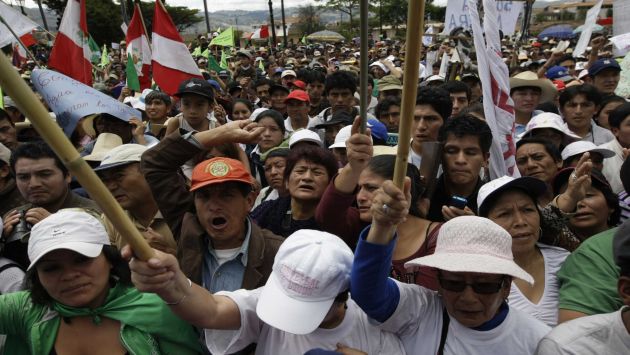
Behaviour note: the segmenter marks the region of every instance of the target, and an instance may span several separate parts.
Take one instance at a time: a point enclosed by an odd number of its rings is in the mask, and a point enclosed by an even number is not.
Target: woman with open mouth
[[[261,228],[269,230],[275,234],[287,237],[299,229],[320,229],[314,217],[317,206],[328,184],[337,171],[337,161],[331,152],[321,147],[305,145],[292,149],[287,158],[284,173],[284,183],[290,195],[273,200],[264,202],[252,211],[252,217]]]
[[[0,333],[8,334],[5,352],[9,354],[74,354],[78,353],[103,354],[202,354],[195,329],[173,314],[166,303],[154,294],[141,293],[131,285],[129,266],[121,257],[117,249],[111,245],[104,226],[98,218],[81,209],[63,209],[39,222],[32,228],[28,248],[28,255],[31,262],[26,275],[26,290],[0,296]]]

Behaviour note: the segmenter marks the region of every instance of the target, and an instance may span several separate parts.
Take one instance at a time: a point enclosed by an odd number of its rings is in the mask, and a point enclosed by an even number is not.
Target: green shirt
[[[560,283],[559,298],[559,308],[584,313],[589,315],[616,312],[623,305],[617,290],[617,283],[621,270],[616,266],[613,256],[613,238],[617,228],[614,228],[588,238],[571,254],[567,258],[557,275]]]
[[[61,317],[91,316],[97,324],[102,316],[121,322],[120,336],[121,342],[130,354],[180,354],[184,355],[201,353],[199,338],[194,328],[173,314],[165,303],[155,294],[142,293],[131,287],[116,285],[109,292],[104,305],[96,309],[82,309],[67,307],[56,303],[51,307],[32,304],[29,290],[0,296],[0,333],[8,335],[4,354],[49,354],[54,346],[60,323]]]

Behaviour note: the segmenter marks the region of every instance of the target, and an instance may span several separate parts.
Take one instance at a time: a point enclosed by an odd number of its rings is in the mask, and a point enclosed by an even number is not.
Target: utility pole
[[[205,22],[206,20],[207,35],[210,35],[211,33],[209,19],[208,8],[207,4],[207,0],[204,0],[203,2],[204,6]]]
[[[284,48],[286,48],[288,47],[288,43],[286,27],[285,16],[284,0],[281,0],[281,10],[282,18],[283,34],[283,38]]]
[[[44,28],[48,33],[49,31],[49,30],[42,5],[41,2],[41,0],[37,0],[37,2],[41,17],[43,22]]]
[[[128,25],[130,21],[129,22],[128,14],[126,6],[127,5],[127,1],[125,0],[121,0],[121,10],[123,22],[127,25]]]
[[[268,3],[269,8],[270,18],[272,33],[273,44],[273,48],[275,48],[277,44],[275,29],[275,24],[273,14],[273,5],[272,0],[269,0]]]

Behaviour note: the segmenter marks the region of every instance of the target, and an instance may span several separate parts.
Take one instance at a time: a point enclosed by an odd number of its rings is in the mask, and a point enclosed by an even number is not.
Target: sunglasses
[[[498,292],[504,285],[506,279],[504,278],[497,282],[483,282],[469,283],[462,281],[450,280],[439,277],[438,276],[438,280],[442,288],[448,291],[455,292],[463,292],[467,286],[471,287],[475,293],[480,294],[493,294]]]

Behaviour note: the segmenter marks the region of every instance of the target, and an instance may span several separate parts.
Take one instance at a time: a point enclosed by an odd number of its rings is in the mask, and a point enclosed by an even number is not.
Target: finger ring
[[[389,208],[389,206],[388,205],[384,203],[382,206],[382,210],[384,214],[388,214]]]
[[[578,177],[575,173],[575,172],[570,175],[572,176],[570,176],[572,181],[574,181],[578,179]]]

